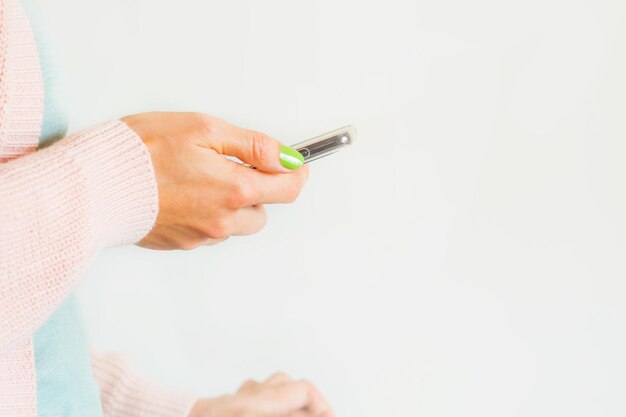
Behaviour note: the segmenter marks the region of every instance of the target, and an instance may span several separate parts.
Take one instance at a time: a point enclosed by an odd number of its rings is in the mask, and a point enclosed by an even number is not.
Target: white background
[[[215,396],[233,390],[246,378],[265,378],[277,369],[311,379],[324,391],[341,417],[424,416],[622,416],[626,414],[626,256],[626,3],[620,0],[436,1],[365,0],[274,1],[59,0],[42,5],[63,53],[70,82],[72,131],[124,114],[150,110],[190,110],[207,112],[294,143],[351,122],[359,129],[358,143],[350,150],[313,163],[309,183],[296,205],[269,207],[270,222],[261,234],[190,252],[154,252],[132,247],[107,250],[99,256],[78,289],[92,341],[99,347],[124,352],[147,374],[171,385]]]

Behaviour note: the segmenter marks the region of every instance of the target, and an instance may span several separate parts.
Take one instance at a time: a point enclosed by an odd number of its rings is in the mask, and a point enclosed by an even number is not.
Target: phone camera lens
[[[300,148],[302,149],[298,149],[298,153],[299,151],[305,159],[309,157],[310,155],[310,151],[306,148]]]

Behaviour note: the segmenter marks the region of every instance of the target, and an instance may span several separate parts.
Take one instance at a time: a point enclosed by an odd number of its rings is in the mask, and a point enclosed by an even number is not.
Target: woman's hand
[[[290,203],[296,199],[308,176],[308,168],[303,166],[302,157],[297,151],[282,145],[276,140],[262,133],[237,127],[215,117],[197,113],[145,113],[125,117],[120,119],[140,136],[150,152],[157,180],[159,200],[159,211],[155,226],[138,245],[154,249],[190,249],[202,245],[217,243],[233,235],[246,235],[258,232],[266,223],[266,215],[263,207],[264,203]],[[227,159],[224,155],[234,156],[245,162],[258,168],[252,169]]]
[[[279,373],[274,375],[264,382],[246,381],[234,395],[229,395],[213,399],[199,400],[191,411],[189,417],[334,417],[333,411],[319,392],[311,383],[304,381],[294,381],[285,374]]]

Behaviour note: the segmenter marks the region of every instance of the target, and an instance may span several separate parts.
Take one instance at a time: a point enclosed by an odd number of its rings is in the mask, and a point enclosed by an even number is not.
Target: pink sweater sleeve
[[[35,152],[43,114],[43,86],[36,46],[28,21],[19,0],[0,0],[0,416],[37,416],[34,360],[31,335],[49,317],[72,290],[96,253],[103,247],[137,242],[148,233],[155,221],[158,209],[157,189],[149,153],[139,137],[121,121],[108,122],[66,138],[48,148]],[[107,417],[124,416],[145,416],[184,417],[194,402],[194,396],[174,392],[137,376],[128,365],[115,356],[93,355],[93,373],[101,388],[101,396]]]
[[[103,354],[92,352],[92,366],[95,377],[101,389],[101,397],[105,417],[186,417],[198,398],[195,394],[179,391],[175,391],[155,382],[148,380],[135,371],[129,362],[124,358],[115,354]]]
[[[158,207],[157,189],[149,153],[139,137],[121,121],[111,121],[66,138],[50,147],[0,165],[0,358],[27,343],[35,329],[46,320],[72,290],[92,258],[103,247],[137,242],[149,232],[156,218]],[[139,376],[127,362],[119,356],[92,354],[93,375],[101,389],[101,397],[106,417],[186,417],[197,398],[194,394],[174,391]],[[24,363],[31,367],[31,359]]]
[[[35,329],[45,321],[73,289],[91,259],[101,247],[137,242],[148,233],[154,223],[158,209],[157,190],[149,153],[139,137],[121,121],[111,121],[66,138],[53,146],[0,165],[0,353],[30,338]]]

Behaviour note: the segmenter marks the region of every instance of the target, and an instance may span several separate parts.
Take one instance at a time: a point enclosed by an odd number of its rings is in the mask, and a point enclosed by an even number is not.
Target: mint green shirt
[[[103,413],[99,390],[92,373],[89,349],[76,297],[72,294],[35,333],[33,337],[37,388],[38,417],[102,417]],[[55,140],[65,136],[68,124],[68,116],[67,105],[64,97],[62,73],[49,43],[50,39],[46,31],[43,16],[38,13],[36,0],[22,0],[34,32],[39,54],[44,84],[44,112],[40,143]]]

